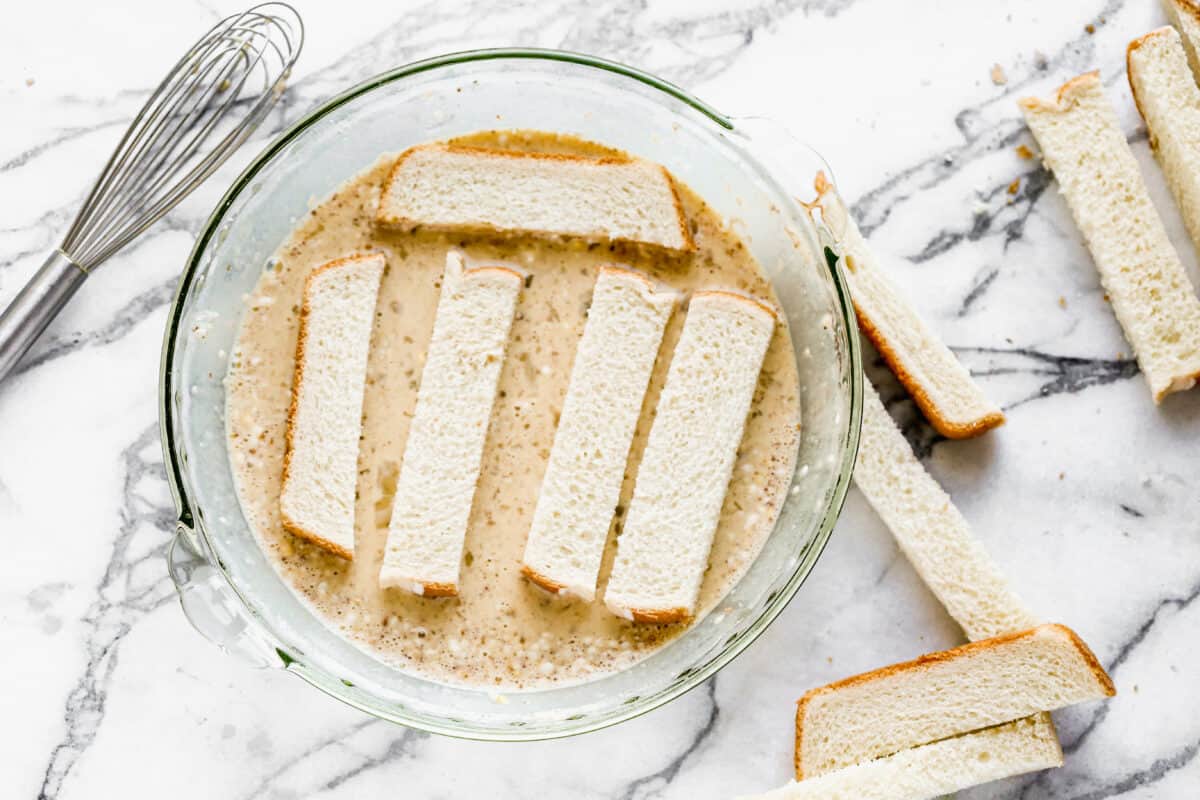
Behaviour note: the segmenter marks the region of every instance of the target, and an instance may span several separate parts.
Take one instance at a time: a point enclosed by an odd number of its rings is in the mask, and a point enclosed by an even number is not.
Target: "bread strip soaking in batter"
[[[684,184],[676,184],[698,250],[684,257],[630,245],[596,245],[550,237],[499,236],[493,233],[407,231],[375,224],[381,189],[397,159],[387,154],[320,201],[279,247],[247,300],[240,334],[229,354],[226,418],[238,496],[250,527],[283,584],[329,629],[393,668],[437,682],[502,690],[568,685],[624,670],[674,642],[689,629],[684,625],[632,625],[598,602],[564,601],[521,576],[523,556],[600,272],[618,263],[684,295],[719,285],[775,304],[771,283],[746,245],[715,211]],[[520,291],[497,388],[471,507],[455,600],[447,603],[379,585],[396,493],[443,287],[447,254],[461,251],[468,265],[513,264],[532,271]],[[317,266],[355,252],[383,253],[389,266],[382,276],[368,356],[358,452],[353,561],[348,561],[284,530],[279,519],[282,466],[305,279]],[[693,616],[698,618],[717,608],[767,542],[795,475],[800,423],[798,365],[789,335],[774,335],[765,357]],[[670,313],[633,436],[614,517],[623,524],[654,415],[686,315]],[[570,137],[540,132],[492,131],[473,135],[462,143],[490,148],[621,158],[621,153]],[[601,598],[617,549],[617,536],[607,535],[596,592]]]
[[[456,595],[467,525],[480,472],[482,453],[523,275],[507,266],[484,266],[466,269],[462,253],[452,252],[448,255],[436,317],[397,487],[380,578],[382,588],[399,588],[423,596]]]
[[[733,292],[710,290],[694,293],[681,336],[675,351],[638,473],[636,485],[605,596],[606,604],[612,612],[638,622],[676,622],[692,617],[759,374],[776,322],[776,311],[760,301]]]
[[[279,501],[281,523],[286,530],[346,559],[354,558],[355,496],[365,377],[375,307],[385,263],[384,255],[357,255],[332,261],[313,269],[304,285],[291,404],[288,415],[282,485]]]
[[[577,348],[567,392],[524,553],[523,572],[533,582],[550,591],[592,602],[612,519],[618,502],[629,450],[667,322],[678,295],[672,290],[658,287],[644,275],[626,268],[607,266],[600,269],[583,334]]]

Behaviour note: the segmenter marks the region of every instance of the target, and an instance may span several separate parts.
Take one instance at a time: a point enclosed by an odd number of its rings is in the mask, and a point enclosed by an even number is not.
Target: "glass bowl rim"
[[[172,366],[180,336],[183,311],[203,256],[230,207],[275,155],[319,120],[354,99],[400,79],[435,69],[467,63],[509,59],[566,63],[601,70],[635,80],[689,106],[728,133],[737,130],[734,121],[681,88],[641,70],[614,61],[570,51],[538,48],[490,48],[459,51],[416,61],[376,74],[315,107],[277,136],[235,178],[205,222],[188,257],[169,310],[161,352],[159,376],[159,428],[168,485],[175,504],[178,530],[215,570],[237,598],[243,612],[269,637],[272,647],[280,642],[276,633],[251,606],[216,555],[205,526],[197,524],[183,474],[174,431],[177,423],[171,401],[174,377]],[[565,720],[576,724],[550,730],[464,730],[449,720],[439,721],[365,703],[340,691],[337,676],[326,676],[323,669],[313,669],[276,648],[282,667],[337,700],[379,718],[419,730],[457,738],[488,741],[535,741],[578,735],[609,727],[657,709],[698,687],[744,652],[782,612],[811,572],[827,544],[844,505],[859,444],[862,408],[863,373],[856,318],[839,254],[826,242],[820,242],[835,290],[849,351],[850,419],[842,450],[841,467],[811,545],[784,584],[737,640],[690,673],[687,679],[644,704],[635,704],[586,720]],[[800,205],[788,192],[782,192],[792,203]]]

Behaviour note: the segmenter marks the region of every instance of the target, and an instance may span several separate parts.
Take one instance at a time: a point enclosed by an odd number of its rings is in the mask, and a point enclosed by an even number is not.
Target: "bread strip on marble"
[[[820,775],[865,761],[1025,717],[1115,695],[1115,686],[1092,652],[1074,632],[1062,625],[1042,625],[1031,629],[972,643],[846,679],[808,692],[797,703],[795,768],[797,780]]]
[[[1026,98],[1019,102],[1028,123],[1041,148],[1044,161],[1052,171],[1095,260],[1102,282],[1157,404],[1169,393],[1192,388],[1200,374],[1200,300],[1167,236],[1165,228],[1154,207],[1111,104],[1104,95],[1098,72],[1090,72],[1066,82],[1052,99]]]
[[[1200,250],[1200,90],[1189,66],[1181,38],[1174,28],[1168,26],[1157,29],[1131,42],[1127,49],[1127,76],[1136,105],[1147,126],[1152,150],[1163,171],[1193,242]]]
[[[761,301],[731,291],[707,290],[693,293],[683,330],[676,346],[636,478],[634,490],[604,598],[613,613],[638,622],[665,623],[685,620],[692,617],[760,370],[778,318],[776,310]]]
[[[823,173],[818,173],[815,183],[817,194],[816,206],[820,208],[825,222],[842,242],[846,276],[860,328],[876,348],[935,429],[947,438],[960,439],[976,436],[1002,424],[1005,418],[999,407],[985,396],[968,371],[930,328],[911,303],[887,276],[833,186]]]
[[[379,287],[386,262],[384,255],[366,254],[334,260],[314,269],[307,277],[303,291],[291,402],[288,415],[279,510],[284,529],[346,559],[354,558],[355,499],[361,418],[369,348]]]
[[[852,480],[887,526],[917,573],[972,641],[1033,627],[1039,620],[1021,603],[986,550],[972,534],[969,525],[939,483],[926,471],[887,411],[874,387],[865,384],[859,448]]]
[[[863,415],[857,460],[853,476],[856,485],[891,531],[897,543],[924,582],[973,642],[1030,628],[1039,622],[1015,595],[993,560],[972,533],[965,519],[942,488],[916,458],[900,429],[895,425],[874,388],[869,383],[864,386]],[[1030,723],[1055,731],[1048,714],[1032,716]],[[847,754],[852,764],[873,758],[864,750]]]
[[[449,596],[457,594],[463,547],[481,465],[483,451],[523,274],[507,266],[491,265],[466,268],[461,253],[449,253],[433,330],[399,476],[380,576],[381,588],[398,588],[423,596]]]
[[[1194,75],[1200,76],[1200,55],[1197,50],[1200,46],[1200,5],[1194,0],[1162,0],[1162,5],[1169,21],[1179,30],[1188,60]]]
[[[842,768],[784,786],[743,800],[930,800],[981,784],[1063,765],[1063,754],[1053,726],[1046,715],[1038,715],[907,749],[870,761]]]
[[[678,194],[669,174],[662,166],[638,159],[618,158],[593,158],[567,154],[521,153],[468,146],[436,144],[413,147],[401,155],[383,186],[377,217],[378,224],[405,229],[478,229],[520,234],[570,236],[595,241],[630,241],[684,252],[696,249]]]
[[[559,421],[524,552],[522,571],[531,581],[552,592],[592,602],[611,523],[618,503],[628,455],[667,322],[679,296],[674,290],[657,286],[643,274],[621,267],[607,266],[600,268],[582,337],[578,346]]]

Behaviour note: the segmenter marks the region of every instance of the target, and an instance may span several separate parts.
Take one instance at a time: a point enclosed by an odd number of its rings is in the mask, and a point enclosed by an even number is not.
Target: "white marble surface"
[[[1058,714],[1068,764],[1056,772],[975,790],[971,798],[1192,798],[1200,779],[1200,487],[1194,454],[1200,437],[1200,389],[1153,407],[1059,193],[1036,162],[1018,159],[1014,146],[1031,142],[1013,101],[1087,69],[1100,68],[1177,245],[1195,277],[1196,261],[1148,151],[1123,75],[1124,44],[1163,21],[1153,0],[966,2],[868,0],[691,1],[540,0],[318,3],[300,1],[310,34],[290,96],[238,162],[306,109],[368,75],[417,57],[476,46],[519,44],[561,47],[613,57],[662,74],[728,112],[775,115],[826,155],[865,230],[932,322],[1009,412],[1009,425],[978,441],[937,440],[877,364],[871,370],[933,472],[943,481],[1019,591],[1044,617],[1074,625],[1109,667],[1121,693],[1110,703]],[[719,798],[779,784],[789,777],[792,703],[809,686],[959,642],[960,634],[915,576],[878,520],[855,492],[822,559],[787,611],[757,643],[708,685],[641,719],[574,740],[514,745],[470,743],[416,733],[363,717],[282,672],[249,670],[195,635],[181,614],[163,566],[173,516],[159,450],[155,399],[160,341],[169,299],[194,233],[237,167],[233,164],[89,282],[0,397],[0,784],[3,797],[226,798],[474,797]],[[229,2],[143,3],[23,3],[6,10],[0,41],[0,302],[6,302],[56,243],[90,180],[160,72]],[[995,62],[1008,74],[1006,86],[989,79]]]

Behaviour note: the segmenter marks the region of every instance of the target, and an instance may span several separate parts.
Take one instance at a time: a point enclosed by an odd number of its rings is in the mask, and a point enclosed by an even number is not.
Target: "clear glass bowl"
[[[782,610],[818,559],[842,506],[857,448],[862,379],[856,327],[831,236],[815,226],[793,196],[805,194],[817,169],[829,169],[817,155],[765,120],[730,120],[668,83],[616,63],[555,51],[491,50],[455,54],[408,65],[372,79],[319,107],[269,146],[241,175],[218,205],[195,244],[170,313],[161,368],[161,422],[163,445],[180,521],[169,564],[186,614],[198,630],[221,646],[259,665],[286,668],[331,695],[380,718],[443,734],[494,740],[528,740],[577,734],[628,719],[668,702],[704,681],[746,648]],[[799,368],[803,422],[795,485],[761,554],[719,608],[670,644],[628,670],[579,685],[504,693],[441,684],[393,669],[328,629],[281,580],[258,546],[237,501],[226,445],[223,380],[247,294],[274,250],[313,202],[380,157],[423,142],[494,128],[527,128],[576,134],[664,164],[736,227],[772,281],[787,318]]]

